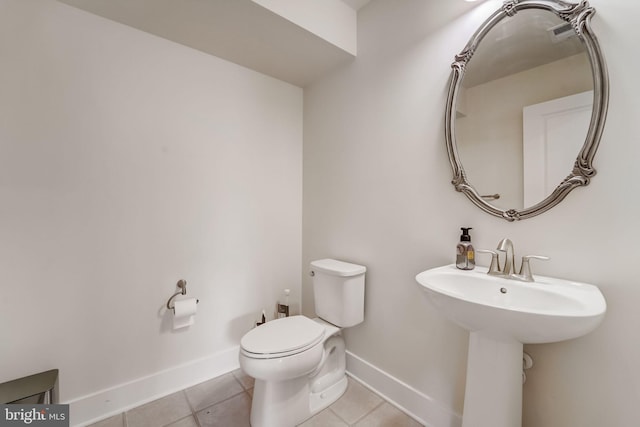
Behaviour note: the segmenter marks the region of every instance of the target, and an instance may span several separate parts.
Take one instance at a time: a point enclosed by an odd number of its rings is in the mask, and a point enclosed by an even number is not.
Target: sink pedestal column
[[[500,340],[486,335],[481,332],[470,332],[469,345],[466,384],[462,427],[520,427],[522,423],[522,389],[523,343],[508,339]]]

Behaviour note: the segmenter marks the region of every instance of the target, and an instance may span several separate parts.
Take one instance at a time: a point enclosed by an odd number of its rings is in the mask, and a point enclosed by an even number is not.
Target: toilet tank
[[[350,327],[361,323],[364,319],[364,286],[366,267],[332,259],[324,259],[311,262],[311,272],[313,279],[313,288],[315,303],[315,310],[318,317],[340,327]]]

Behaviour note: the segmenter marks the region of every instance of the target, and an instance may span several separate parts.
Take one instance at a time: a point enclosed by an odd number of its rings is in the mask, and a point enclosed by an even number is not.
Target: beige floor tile
[[[193,408],[196,412],[214,404],[218,403],[244,391],[243,387],[233,374],[229,373],[189,388],[185,390],[188,399]]]
[[[331,410],[337,414],[344,421],[349,424],[353,424],[383,402],[381,398],[369,390],[353,379],[348,378],[348,385],[347,389],[341,398],[330,406]]]
[[[201,427],[250,427],[250,416],[251,400],[248,394],[244,392],[236,396],[198,412],[196,415]]]
[[[250,411],[254,380],[239,370],[230,373],[136,408],[94,424],[88,427],[249,427]],[[343,396],[328,408],[303,423],[298,427],[419,427],[420,424],[381,398],[353,379],[348,378],[348,387]],[[192,415],[191,409],[197,414]]]
[[[198,425],[194,417],[193,416],[189,416],[173,423],[165,427],[198,427]]]
[[[370,413],[361,420],[355,424],[355,427],[419,427],[422,425],[395,407],[390,404],[385,402]]]
[[[109,418],[93,424],[87,427],[124,427],[124,416],[123,414],[119,414],[117,415]]]
[[[241,384],[244,388],[246,390],[252,389],[254,386],[255,381],[253,377],[251,377],[246,374],[240,369],[237,370],[232,372],[234,376]]]
[[[306,421],[298,427],[348,427],[348,425],[343,421],[333,412],[328,408],[327,408]]]
[[[191,410],[183,392],[181,391],[168,396],[138,407],[126,412],[125,417],[126,417],[127,427],[155,427],[164,426],[181,419],[191,414]]]

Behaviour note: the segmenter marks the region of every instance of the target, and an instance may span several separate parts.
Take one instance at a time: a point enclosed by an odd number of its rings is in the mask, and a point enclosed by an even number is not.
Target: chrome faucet
[[[488,270],[487,274],[505,278],[527,282],[533,282],[535,281],[531,271],[530,263],[530,259],[548,260],[550,258],[545,256],[531,255],[523,256],[521,266],[518,274],[515,273],[516,270],[514,245],[510,239],[504,238],[498,243],[497,251],[485,250],[475,250],[479,253],[488,253],[492,255],[491,265]],[[498,252],[504,252],[505,258],[504,268],[501,269]]]
[[[510,239],[504,238],[499,243],[497,249],[498,251],[505,252],[505,261],[504,268],[502,272],[504,276],[510,276],[515,269],[515,256],[513,243]]]

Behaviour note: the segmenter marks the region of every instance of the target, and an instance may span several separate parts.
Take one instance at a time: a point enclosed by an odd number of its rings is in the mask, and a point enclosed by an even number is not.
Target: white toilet
[[[271,321],[251,330],[242,337],[239,359],[241,367],[247,375],[255,378],[250,420],[252,427],[293,427],[335,402],[346,391],[347,381],[345,373],[345,342],[340,332],[341,328],[354,326],[362,322],[364,317],[364,279],[366,267],[331,259],[324,259],[311,262],[316,313],[320,317],[313,319],[303,316],[294,316]]]

